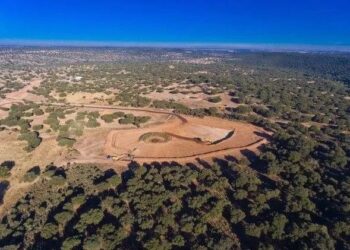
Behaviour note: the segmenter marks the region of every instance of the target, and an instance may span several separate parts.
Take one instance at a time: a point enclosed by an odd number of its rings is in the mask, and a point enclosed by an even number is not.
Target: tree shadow
[[[226,111],[230,113],[234,112],[234,108],[230,107],[225,107],[225,111]]]
[[[39,166],[35,166],[33,167],[26,172],[28,173],[32,173],[36,175],[40,175],[41,171],[40,167]]]
[[[3,203],[3,199],[10,185],[10,183],[8,181],[4,180],[5,181],[1,181],[0,184],[0,205],[4,204]]]
[[[210,164],[206,161],[202,159],[198,158],[196,158],[196,162],[201,166],[204,168],[211,168],[211,164]]]
[[[191,170],[198,171],[200,169],[196,164],[192,163],[186,163],[185,166],[190,168]]]
[[[0,164],[1,167],[5,167],[9,170],[13,170],[11,169],[15,166],[15,162],[13,161],[5,161]]]
[[[97,177],[94,181],[94,184],[98,184],[105,181],[106,180],[115,175],[116,175],[118,174],[114,171],[116,170],[111,169],[107,169],[109,170],[104,171],[104,175],[99,177],[98,179]]]
[[[127,170],[121,173],[122,183],[124,184],[130,179],[134,176],[134,171],[141,166],[138,162],[134,161],[132,161],[128,164],[127,169]]]
[[[259,131],[254,131],[254,134],[265,139],[269,141],[272,139],[272,136],[267,133]]]
[[[235,179],[237,174],[236,173],[232,167],[232,162],[234,161],[227,160],[227,158],[231,159],[230,158],[229,156],[225,156],[224,159],[218,158],[213,158],[213,162],[217,164],[220,168],[220,170],[223,176],[225,176],[231,183]]]
[[[258,158],[259,159],[257,155],[254,151],[247,149],[243,149],[239,151],[241,152],[240,153],[248,159],[250,163],[250,165],[252,165],[257,162]]]
[[[236,104],[240,104],[239,98],[237,97],[233,97],[229,99],[231,100],[230,101]]]
[[[223,157],[225,158],[224,159],[229,162],[234,163],[238,163],[238,159],[235,157],[231,155],[227,155]]]

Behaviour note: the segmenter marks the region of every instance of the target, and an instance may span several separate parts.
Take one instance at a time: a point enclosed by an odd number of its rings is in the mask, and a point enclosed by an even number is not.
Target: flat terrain
[[[159,161],[193,161],[197,158],[209,159],[215,157],[221,157],[226,155],[241,156],[241,150],[249,149],[255,152],[266,140],[267,133],[262,129],[252,125],[240,122],[234,122],[216,118],[202,118],[186,117],[184,122],[175,117],[161,125],[139,129],[121,130],[113,130],[108,135],[104,151],[108,155],[114,156],[120,160],[127,160],[130,156],[133,160],[144,162]],[[144,134],[152,132],[160,132],[169,134],[172,137],[170,141],[163,143],[149,143],[140,141],[140,137]],[[208,136],[217,136],[217,143],[204,143],[201,141],[197,141],[201,134],[205,134]],[[232,130],[232,135],[225,139],[228,135]]]

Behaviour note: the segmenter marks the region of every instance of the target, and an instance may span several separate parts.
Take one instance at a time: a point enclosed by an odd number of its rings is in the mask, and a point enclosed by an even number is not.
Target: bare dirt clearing
[[[104,150],[105,154],[113,156],[115,160],[120,161],[131,159],[142,162],[157,161],[157,160],[170,161],[193,161],[198,157],[208,159],[225,155],[229,155],[240,156],[242,149],[257,150],[259,146],[266,142],[267,133],[262,129],[246,123],[229,121],[217,118],[209,117],[203,118],[185,117],[186,122],[182,122],[174,116],[170,121],[155,127],[127,130],[115,130],[110,132],[107,137]],[[142,135],[154,132],[166,133],[173,138],[165,143],[149,143],[138,140]],[[228,136],[231,131],[232,135]]]

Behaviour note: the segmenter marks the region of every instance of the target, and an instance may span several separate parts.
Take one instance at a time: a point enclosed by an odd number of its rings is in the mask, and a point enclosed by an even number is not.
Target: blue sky
[[[350,45],[350,1],[340,0],[240,0],[178,0],[174,1],[170,0],[127,1],[107,0],[0,0],[0,40],[11,41],[78,41],[156,43],[210,43],[255,44]]]

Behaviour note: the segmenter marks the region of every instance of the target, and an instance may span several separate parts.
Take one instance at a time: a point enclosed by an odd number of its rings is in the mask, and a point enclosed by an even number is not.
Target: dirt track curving
[[[119,161],[127,161],[131,159],[142,162],[147,162],[159,160],[166,161],[191,161],[197,158],[209,158],[218,157],[224,155],[232,155],[237,156],[241,154],[241,150],[247,150],[256,151],[263,144],[267,142],[267,133],[262,129],[247,123],[229,121],[217,118],[209,117],[203,118],[185,117],[187,123],[176,123],[174,117],[172,122],[162,124],[155,127],[142,128],[135,130],[114,130],[109,133],[107,137],[104,149],[105,154],[113,156]],[[209,128],[213,128],[214,132],[218,128],[236,132],[219,141],[219,143],[206,143],[196,140],[196,136],[189,133],[188,136],[176,136],[179,134],[186,134],[188,126],[197,126],[198,130],[203,129],[204,125]],[[144,133],[158,132],[165,133],[172,136],[172,140],[165,143],[158,144],[146,143],[138,140]],[[193,128],[189,132],[193,133]]]
[[[169,161],[191,161],[197,158],[210,158],[228,155],[239,156],[242,154],[241,150],[248,150],[256,152],[261,145],[267,143],[268,133],[261,128],[246,123],[234,121],[230,121],[212,117],[200,118],[185,116],[173,113],[171,110],[163,110],[148,108],[139,108],[116,106],[98,105],[94,105],[79,103],[47,103],[39,101],[34,102],[40,105],[63,107],[69,107],[108,110],[112,110],[135,113],[144,113],[152,116],[163,115],[167,118],[141,128],[124,128],[104,130],[95,134],[90,134],[80,139],[75,147],[81,155],[66,160],[73,163],[78,162],[102,163],[111,162],[106,156],[112,156],[119,161],[124,161],[133,159],[141,162],[158,161],[156,160]],[[159,132],[167,134],[173,138],[168,142],[159,144],[140,142],[139,139],[144,133]],[[24,99],[28,95],[28,91],[41,82],[36,79],[32,84],[21,90],[8,96],[3,104],[15,103]],[[208,137],[208,141],[204,140]]]
[[[81,157],[77,157],[68,161],[72,163],[102,163],[100,164],[112,163],[106,156],[112,156],[119,161],[126,161],[135,160],[140,162],[163,161],[194,161],[198,158],[209,159],[229,155],[240,157],[242,154],[241,150],[249,150],[257,153],[260,146],[267,143],[268,133],[262,128],[247,123],[236,121],[230,121],[213,117],[197,118],[176,114],[168,110],[162,110],[147,108],[138,108],[117,106],[95,105],[89,105],[78,103],[48,103],[35,102],[42,105],[60,106],[81,108],[114,110],[126,112],[140,112],[152,115],[165,115],[168,117],[157,123],[140,128],[123,128],[104,131],[102,137],[99,132],[97,136],[89,135],[89,138],[84,138],[76,145],[76,149],[81,153]],[[198,140],[191,134],[186,135],[186,133],[193,133],[196,129],[203,130],[204,127],[215,134],[218,129],[222,129],[233,132],[230,136],[226,135],[218,138],[218,142],[209,145]],[[156,144],[141,142],[138,140],[140,136],[149,132],[161,132],[166,133],[172,136],[172,140],[166,143]]]

